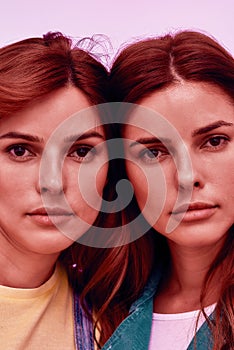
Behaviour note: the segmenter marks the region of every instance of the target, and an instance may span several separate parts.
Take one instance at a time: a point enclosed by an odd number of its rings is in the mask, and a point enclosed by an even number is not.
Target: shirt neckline
[[[172,313],[167,314],[159,313],[153,313],[153,320],[172,320],[187,319],[195,317],[199,316],[198,315],[198,313],[202,310],[194,310],[192,311],[185,312],[179,313]],[[213,312],[216,306],[216,303],[214,303],[204,308],[205,311],[208,316]]]

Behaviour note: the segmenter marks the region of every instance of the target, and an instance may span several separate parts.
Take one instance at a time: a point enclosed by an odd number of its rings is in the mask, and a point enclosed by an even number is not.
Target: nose
[[[62,174],[62,165],[60,160],[58,159],[47,159],[47,160],[48,161],[41,163],[39,179],[38,178],[37,190],[40,194],[44,194],[46,193],[54,195],[57,195],[63,193],[65,189],[64,184],[64,180]]]
[[[176,165],[178,165],[177,166],[178,187],[181,192],[185,191],[189,191],[200,188],[203,188],[205,183],[204,180],[202,169],[205,166],[200,161],[191,156],[191,154],[190,153],[190,157],[183,157],[179,158]]]
[[[59,179],[56,178],[50,175],[48,175],[45,180],[42,181],[40,185],[40,193],[44,193],[48,192],[52,194],[59,194],[63,192],[63,186]]]

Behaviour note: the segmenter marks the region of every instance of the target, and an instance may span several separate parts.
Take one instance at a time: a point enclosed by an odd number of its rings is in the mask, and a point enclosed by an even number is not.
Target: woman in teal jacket
[[[117,329],[102,349],[164,349],[230,349],[234,347],[233,275],[234,167],[233,163],[234,143],[234,61],[232,56],[218,43],[212,38],[199,32],[183,31],[157,38],[151,38],[134,43],[123,49],[113,64],[110,79],[112,101],[123,102],[119,105],[121,113],[116,122],[122,123],[121,131],[124,142],[127,174],[133,186],[139,207],[145,219],[154,230],[154,234],[163,236],[164,242],[160,244],[164,262],[161,268],[155,267],[156,271],[141,297],[131,308],[130,314]],[[159,254],[154,259],[160,260]]]
[[[116,330],[102,348],[102,350],[119,350],[123,349],[140,350],[144,350],[148,349],[152,324],[153,302],[154,296],[157,290],[162,273],[162,269],[158,265],[157,272],[151,278],[141,297],[133,304],[130,310],[129,315]],[[196,349],[201,350],[208,349],[212,349],[213,343],[210,327],[209,329],[208,325],[205,321],[196,334],[196,338],[194,337],[187,348],[189,350],[193,350],[196,343]]]

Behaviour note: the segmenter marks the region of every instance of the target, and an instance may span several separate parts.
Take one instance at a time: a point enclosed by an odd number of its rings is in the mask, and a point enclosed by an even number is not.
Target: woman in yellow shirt
[[[76,349],[81,336],[76,334],[79,312],[83,315],[81,323],[85,324],[85,314],[76,297],[74,304],[73,293],[64,266],[69,270],[70,264],[76,267],[72,261],[69,246],[77,246],[76,240],[88,230],[97,218],[101,207],[103,191],[108,192],[108,153],[105,141],[110,135],[110,129],[108,124],[101,125],[105,117],[91,106],[105,102],[107,71],[98,60],[60,33],[49,33],[42,38],[26,39],[0,49],[0,159],[1,163],[0,176],[0,299],[0,348],[5,350],[22,349]]]

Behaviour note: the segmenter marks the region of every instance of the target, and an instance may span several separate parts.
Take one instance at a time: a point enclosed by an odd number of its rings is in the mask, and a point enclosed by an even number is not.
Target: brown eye
[[[96,154],[97,151],[96,151],[95,147],[87,145],[79,145],[81,146],[77,146],[73,151],[69,153],[69,157],[70,157],[79,162],[87,161],[85,162],[87,162],[93,159],[93,158]]]
[[[11,155],[15,156],[16,157],[20,157],[27,156],[31,153],[23,146],[19,145],[14,145],[16,146],[11,147],[10,151]]]
[[[230,138],[226,136],[222,135],[217,135],[210,137],[202,146],[202,148],[206,149],[209,151],[217,151],[221,150],[230,142]]]
[[[219,146],[221,142],[221,138],[219,137],[214,137],[209,140],[211,146]]]
[[[77,149],[74,153],[76,153],[78,157],[86,157],[86,156],[90,151],[91,149],[88,147],[81,147]]]

